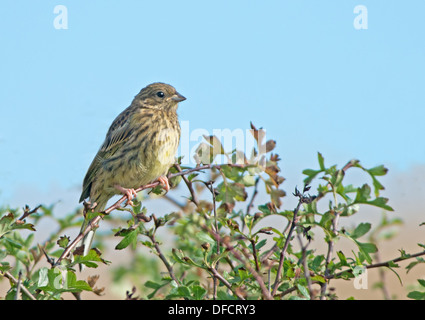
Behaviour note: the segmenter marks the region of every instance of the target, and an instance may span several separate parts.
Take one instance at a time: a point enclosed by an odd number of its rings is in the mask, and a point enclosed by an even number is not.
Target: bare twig
[[[53,267],[55,264],[55,263],[54,259],[50,258],[44,249],[44,248],[39,245],[38,246],[40,251],[42,251],[44,255],[45,256],[48,263]]]
[[[197,198],[196,192],[194,191],[192,182],[188,180],[188,178],[184,175],[182,175],[182,178],[187,186],[191,194],[191,200],[197,207],[199,204],[199,202]],[[183,171],[178,163],[173,166],[177,169],[179,173],[182,173]]]
[[[216,191],[214,187],[213,186],[213,181],[208,182],[210,183],[206,183],[207,187],[210,191],[212,195],[213,201],[213,209],[215,224],[215,231],[218,235],[219,230],[218,226],[218,222],[216,208]],[[214,301],[217,297],[217,290],[218,282],[216,277],[213,277],[213,293]],[[219,255],[220,253],[220,241],[217,240],[216,245],[216,254]],[[217,271],[219,263],[218,261],[213,268]]]
[[[262,256],[261,261],[262,265],[272,254],[278,250],[278,246],[276,242],[275,242],[273,246],[264,254]],[[285,234],[289,228],[291,224],[291,221],[288,221],[287,225],[285,227],[282,232],[282,234]]]
[[[390,300],[391,298],[391,297],[386,284],[386,273],[384,269],[379,269],[379,277],[382,284],[380,287],[384,296],[385,301],[386,300]],[[377,251],[374,256],[375,256],[375,260],[379,263],[381,262],[379,251]]]
[[[304,245],[300,234],[298,232],[297,237],[301,248],[302,254],[302,263],[304,270],[304,275],[307,281],[307,287],[310,294],[310,299],[313,299],[312,294],[311,279],[310,275],[310,271],[308,267],[307,259],[306,255],[307,251],[307,248],[310,243],[309,241],[304,247]]]
[[[257,252],[254,239],[251,239],[249,240],[253,249],[253,252],[252,253],[254,258],[256,271],[259,272],[259,264],[257,254]]]
[[[88,225],[84,231],[80,232],[74,240],[68,246],[61,255],[56,262],[52,267],[58,266],[62,260],[68,256],[71,252],[78,244],[84,237],[88,232],[98,225],[98,223],[102,218],[103,217],[99,215],[94,218],[88,224]]]
[[[185,206],[185,205],[181,203],[167,194],[166,194],[162,197],[166,200],[173,204],[177,207],[183,210],[184,210]]]
[[[18,281],[10,272],[6,271],[2,273],[0,273],[0,274],[8,279],[16,285],[18,285]],[[20,290],[21,290],[32,300],[37,300],[34,296],[25,286],[21,285],[20,286]]]
[[[59,265],[61,261],[69,255],[88,232],[97,226],[99,222],[102,218],[102,214],[92,219],[89,223],[85,230],[79,233],[75,239],[70,243],[59,258],[54,265],[55,266]],[[215,165],[209,164],[186,170],[176,173],[170,175],[169,178],[171,178],[179,176],[183,176],[190,173],[204,170],[214,168],[220,168],[226,165]],[[103,215],[107,215],[114,210],[120,207],[121,205],[128,198],[125,196],[123,196],[111,206],[102,212]],[[139,192],[146,189],[153,188],[160,184],[159,180],[155,182],[139,187],[134,191]],[[229,164],[225,164],[228,166],[241,167],[245,167],[245,165]]]
[[[283,247],[281,251],[280,256],[278,268],[275,281],[273,286],[272,297],[276,294],[277,289],[279,285],[281,273],[285,256],[289,243],[291,240],[292,234],[298,221],[298,213],[302,204],[312,202],[313,198],[309,196],[305,196],[299,192],[297,188],[295,190],[294,196],[299,197],[299,201],[294,211],[293,217],[290,228]],[[305,186],[303,192],[303,193],[309,190],[309,187]]]
[[[263,280],[259,274],[257,273],[255,269],[251,267],[251,266],[232,245],[225,239],[224,239],[217,233],[213,230],[205,226],[203,228],[211,234],[214,238],[225,246],[227,250],[229,250],[233,255],[236,259],[243,263],[245,267],[254,277],[259,285],[263,295],[264,299],[269,300],[273,300],[273,298],[267,288]]]
[[[238,292],[234,290],[233,289],[230,283],[220,274],[218,272],[215,268],[210,267],[208,270],[212,273],[214,277],[218,279],[234,294],[235,294],[239,299],[244,300],[246,299]]]
[[[335,242],[331,239],[329,239],[328,244],[328,249],[326,257],[325,266],[325,276],[329,275],[329,264],[331,260],[334,248],[334,246]],[[337,228],[339,220],[340,213],[335,211],[335,215],[332,221],[332,229],[335,235],[339,234],[338,233]],[[326,298],[326,291],[328,283],[329,282],[324,282],[326,283],[321,284],[321,295],[320,299],[323,300]]]
[[[158,256],[164,264],[168,271],[168,272],[173,280],[178,284],[180,283],[180,282],[175,275],[173,269],[172,265],[171,265],[163,254],[160,248],[158,243],[155,238],[155,235],[153,234],[152,233],[149,237],[154,245],[156,251]]]
[[[21,288],[22,272],[23,271],[19,271],[18,276],[18,281],[16,285],[16,289],[15,300],[19,300],[19,297]]]
[[[261,177],[257,177],[255,181],[254,190],[250,201],[247,207],[246,215],[249,215],[250,213],[250,211],[253,206],[254,201],[256,196],[257,196],[258,192],[258,185],[260,178]]]
[[[37,210],[42,206],[40,205],[39,205],[33,209],[31,211],[30,209],[27,204],[24,209],[24,213],[23,214],[18,220],[18,221],[22,221],[27,217],[32,214],[37,212]]]

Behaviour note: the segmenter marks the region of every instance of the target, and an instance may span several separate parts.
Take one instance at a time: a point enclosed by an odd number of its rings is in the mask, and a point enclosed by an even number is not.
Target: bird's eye
[[[161,98],[163,98],[165,94],[161,91],[160,91],[156,93],[157,96]]]

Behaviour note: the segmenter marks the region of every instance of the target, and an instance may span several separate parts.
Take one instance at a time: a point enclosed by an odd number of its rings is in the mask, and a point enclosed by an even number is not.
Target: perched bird
[[[170,167],[174,164],[175,156],[180,141],[180,127],[177,114],[178,103],[187,99],[177,92],[175,88],[167,84],[161,83],[152,83],[141,90],[135,97],[130,106],[118,115],[111,125],[107,133],[106,138],[92,162],[84,179],[80,203],[88,198],[93,207],[93,212],[100,212],[104,210],[109,199],[116,194],[122,194],[126,196],[129,204],[136,194],[135,189],[143,185],[159,180],[162,186],[168,191],[169,185],[166,175]],[[95,232],[91,230],[83,239],[81,245],[85,246],[82,254],[86,255],[89,251]],[[86,220],[82,227],[82,232],[90,222]]]

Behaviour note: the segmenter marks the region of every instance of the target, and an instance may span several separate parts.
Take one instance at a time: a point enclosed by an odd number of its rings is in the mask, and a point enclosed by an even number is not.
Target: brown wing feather
[[[132,132],[131,126],[129,125],[130,121],[129,115],[131,111],[129,107],[120,114],[114,121],[109,129],[104,142],[93,160],[88,170],[84,179],[83,186],[83,190],[79,201],[81,202],[90,196],[91,187],[93,181],[102,165],[103,161],[113,156],[116,151],[128,140]]]

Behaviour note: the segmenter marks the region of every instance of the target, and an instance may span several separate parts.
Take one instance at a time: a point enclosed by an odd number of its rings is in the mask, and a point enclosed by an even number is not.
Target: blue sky
[[[142,87],[156,81],[170,83],[188,99],[179,108],[180,120],[189,121],[191,131],[200,127],[210,132],[214,129],[248,129],[250,122],[267,129],[267,137],[277,140],[276,152],[282,157],[283,175],[299,183],[304,168],[317,166],[316,155],[319,150],[328,162],[343,165],[352,158],[360,159],[366,167],[384,164],[399,172],[425,163],[425,110],[424,106],[425,82],[424,1],[375,1],[187,1],[36,1],[22,0],[0,2],[0,105],[1,115],[0,138],[0,205],[23,206],[26,202],[36,206],[35,195],[44,195],[39,201],[54,201],[66,198],[77,206],[82,180],[112,121],[127,106]],[[68,30],[54,29],[54,7],[64,4],[68,11]],[[357,15],[353,11],[357,5],[365,5],[368,11],[368,30],[356,30],[352,24]]]

